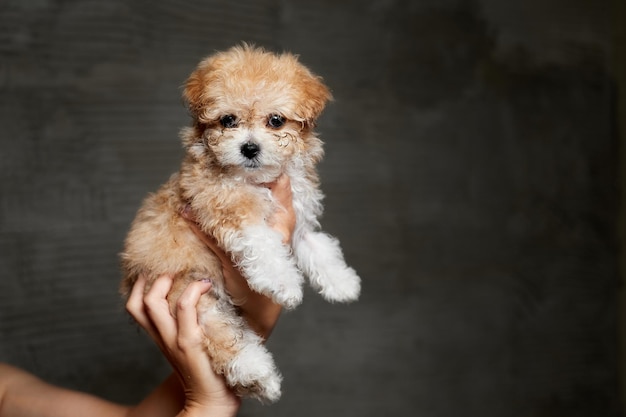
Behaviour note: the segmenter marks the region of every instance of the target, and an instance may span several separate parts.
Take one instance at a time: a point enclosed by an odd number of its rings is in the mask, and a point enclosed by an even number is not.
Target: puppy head
[[[297,157],[312,159],[315,163],[322,156],[321,143],[312,132],[315,121],[322,111],[331,95],[327,87],[291,54],[276,55],[257,48],[244,45],[212,56],[202,61],[186,82],[184,96],[194,120],[194,128],[184,136],[184,141],[190,153],[197,158],[210,158],[210,163],[219,165],[222,170],[228,170],[259,181],[270,181],[276,177],[289,160]]]

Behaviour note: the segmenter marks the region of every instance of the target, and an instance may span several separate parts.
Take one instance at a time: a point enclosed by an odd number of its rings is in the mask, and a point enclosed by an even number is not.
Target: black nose
[[[248,142],[241,146],[241,152],[246,158],[251,159],[252,159],[259,154],[260,150],[260,146],[254,143]]]

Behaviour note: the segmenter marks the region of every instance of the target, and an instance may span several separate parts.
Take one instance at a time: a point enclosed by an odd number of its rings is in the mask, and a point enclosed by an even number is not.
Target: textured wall
[[[175,171],[181,154],[176,132],[189,121],[180,100],[180,85],[201,57],[245,39],[275,50],[291,50],[329,83],[336,98],[318,124],[328,155],[320,167],[326,196],[325,229],[341,238],[347,257],[364,278],[363,300],[351,306],[329,305],[309,291],[301,308],[284,315],[269,344],[285,377],[283,400],[271,407],[245,403],[242,416],[384,415],[457,416],[617,416],[617,263],[615,231],[617,208],[617,140],[612,131],[609,1],[568,0],[224,1],[122,1],[2,0],[0,8],[0,360],[22,366],[55,383],[122,401],[137,401],[166,375],[169,369],[149,340],[128,323],[116,291],[119,276],[117,255],[130,222],[143,197]]]

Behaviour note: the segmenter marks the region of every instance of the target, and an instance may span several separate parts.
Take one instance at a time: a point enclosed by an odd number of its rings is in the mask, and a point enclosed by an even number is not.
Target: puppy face
[[[185,135],[184,141],[190,153],[196,158],[207,159],[209,164],[217,165],[222,170],[260,182],[270,181],[280,174],[287,161],[297,158],[319,159],[321,155],[321,142],[312,133],[313,124],[332,95],[319,78],[298,62],[295,56],[288,54],[277,55],[243,45],[212,56],[201,62],[189,78],[185,86],[184,95],[195,123],[193,131]]]

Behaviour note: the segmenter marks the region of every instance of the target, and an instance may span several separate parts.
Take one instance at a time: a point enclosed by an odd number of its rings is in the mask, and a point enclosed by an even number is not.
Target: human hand
[[[185,395],[184,409],[177,415],[188,417],[199,415],[234,416],[240,405],[240,400],[227,386],[224,379],[213,371],[210,361],[203,344],[205,337],[203,331],[199,325],[196,306],[201,296],[210,289],[210,282],[198,281],[190,283],[177,301],[175,318],[170,312],[167,295],[172,285],[172,277],[165,275],[158,278],[145,294],[146,276],[140,276],[134,285],[126,305],[127,310],[131,315],[150,335],[175,370]]]
[[[292,202],[292,191],[289,177],[285,174],[283,174],[273,182],[265,184],[271,192],[273,196],[280,206],[279,208],[269,220],[271,226],[283,236],[283,243],[290,244],[292,235],[296,224],[296,217]]]
[[[234,266],[230,257],[220,248],[212,237],[205,234],[194,221],[193,214],[189,210],[185,210],[182,215],[188,222],[193,231],[220,260],[222,264],[226,290],[241,308],[242,314],[252,329],[262,337],[266,339],[273,329],[281,311],[281,306],[275,303],[269,298],[250,289],[245,279]],[[269,221],[272,228],[281,234],[285,244],[289,244],[296,224],[296,218],[292,202],[292,192],[289,177],[283,173],[276,181],[264,185],[270,190],[280,206]]]

